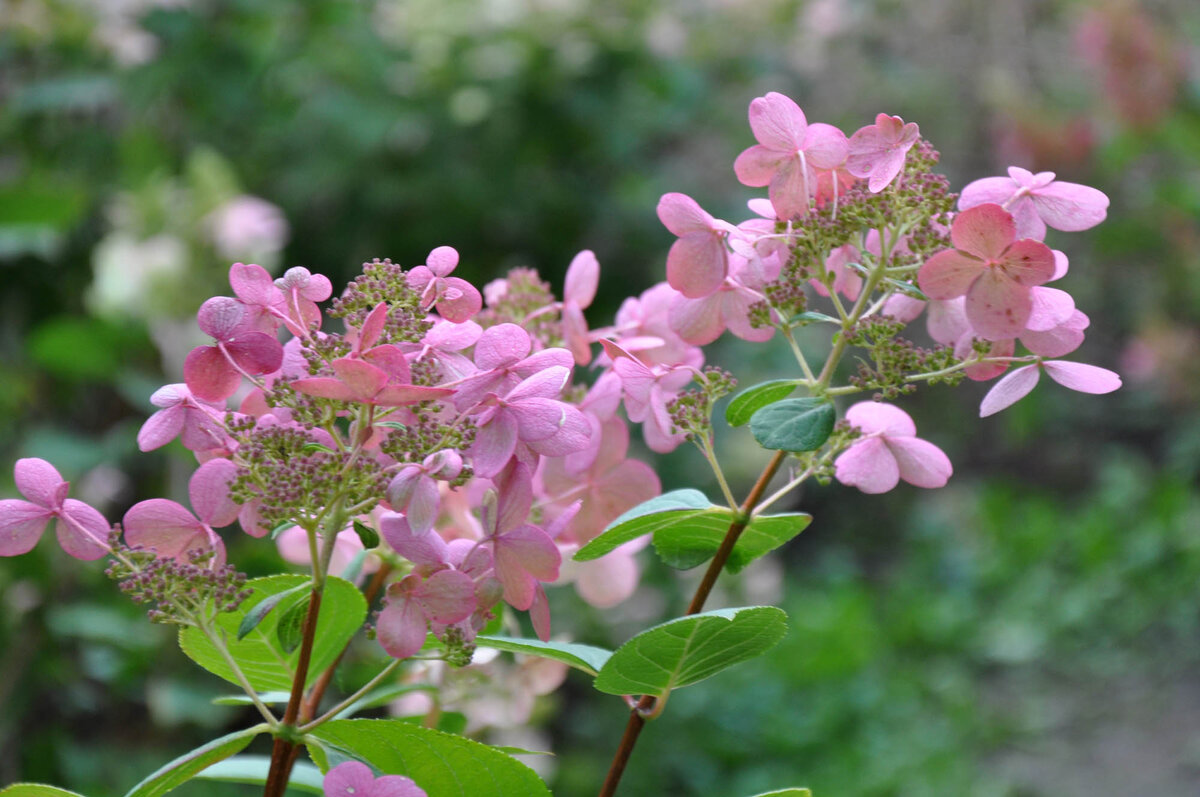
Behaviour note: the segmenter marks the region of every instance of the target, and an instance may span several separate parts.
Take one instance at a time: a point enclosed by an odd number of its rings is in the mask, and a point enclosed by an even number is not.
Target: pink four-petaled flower
[[[398,775],[384,775],[377,778],[368,766],[358,761],[347,761],[330,769],[326,774],[323,781],[324,797],[427,797],[427,793],[407,777]]]
[[[17,556],[33,549],[50,520],[56,520],[56,536],[66,553],[81,560],[96,560],[109,552],[107,538],[111,527],[99,512],[84,502],[66,497],[70,486],[51,464],[39,458],[22,458],[15,463],[14,474],[17,489],[29,500],[11,499],[0,500],[0,556]]]
[[[862,433],[835,461],[835,474],[838,481],[871,494],[887,492],[895,487],[901,479],[918,487],[933,488],[944,486],[952,474],[952,467],[948,458],[937,446],[916,437],[915,425],[909,415],[895,406],[869,401],[855,404],[845,414],[846,421]]]

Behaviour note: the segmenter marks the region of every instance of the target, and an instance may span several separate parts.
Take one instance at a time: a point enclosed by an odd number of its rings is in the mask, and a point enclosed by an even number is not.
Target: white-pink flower
[[[868,179],[868,188],[873,193],[878,193],[894,180],[903,167],[906,155],[919,137],[919,129],[916,123],[905,123],[901,117],[879,113],[874,125],[865,126],[854,133],[848,142],[847,170],[854,176]]]
[[[901,479],[917,487],[934,488],[944,486],[952,474],[952,466],[948,458],[937,446],[916,437],[915,425],[909,415],[895,406],[869,401],[855,404],[846,413],[846,420],[862,433],[834,462],[836,478],[842,483],[872,494],[887,492],[895,487]]]

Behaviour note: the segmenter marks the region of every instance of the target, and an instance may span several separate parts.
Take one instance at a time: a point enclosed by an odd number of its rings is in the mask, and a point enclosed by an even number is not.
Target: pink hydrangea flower
[[[308,337],[310,329],[320,325],[321,315],[316,303],[327,300],[332,295],[332,285],[329,279],[323,275],[311,273],[306,267],[294,267],[287,270],[282,277],[275,280],[275,285],[282,293],[285,312],[284,321],[291,333],[299,337]]]
[[[347,761],[327,771],[323,783],[324,797],[427,797],[427,793],[408,777],[397,775],[386,775],[376,778],[369,766],[357,761]]]
[[[743,151],[735,161],[734,168],[740,182],[751,187],[769,186],[769,197],[779,219],[786,220],[807,214],[815,183],[817,169],[833,169],[845,161],[848,150],[847,139],[842,131],[830,125],[819,123],[809,125],[803,112],[794,101],[782,94],[771,92],[752,101],[749,110],[750,125],[758,144]]]
[[[671,326],[686,343],[697,345],[705,345],[714,341],[727,329],[741,339],[761,343],[771,338],[775,330],[772,326],[753,327],[750,322],[750,307],[765,300],[764,291],[767,281],[763,272],[763,261],[757,257],[748,260],[738,255],[731,255],[730,273],[718,290],[703,298],[688,298],[680,293],[670,307],[669,319]]]
[[[65,552],[75,558],[88,561],[101,558],[110,551],[107,541],[111,526],[98,511],[82,501],[67,498],[69,484],[49,462],[38,458],[21,458],[14,466],[14,476],[17,489],[29,500],[11,499],[0,500],[0,556],[14,556],[23,554],[33,549],[50,521],[55,521],[56,535]]]
[[[716,220],[699,206],[692,198],[680,193],[669,193],[662,196],[656,209],[660,220],[678,239],[669,250],[667,258],[667,282],[675,289],[689,298],[701,298],[710,294],[720,287],[728,271],[728,254],[725,239],[737,229],[726,222]]]
[[[189,498],[197,516],[177,502],[166,499],[151,499],[137,503],[127,511],[122,522],[126,542],[130,545],[155,550],[160,557],[170,557],[185,562],[192,551],[213,549],[217,552],[210,565],[220,568],[225,562],[225,545],[214,529],[229,525],[237,519],[241,507],[229,497],[229,484],[236,478],[237,467],[231,460],[218,458],[210,460],[199,467],[189,481]]]
[[[136,437],[140,451],[149,451],[165,445],[179,435],[185,448],[198,452],[223,448],[228,440],[223,425],[225,411],[222,404],[195,397],[185,384],[171,384],[158,389],[150,398],[150,402],[161,409],[150,416],[144,423]]]
[[[466,280],[449,276],[459,263],[459,253],[450,246],[440,246],[431,251],[424,265],[415,267],[408,272],[407,280],[410,287],[422,294],[421,305],[425,310],[434,306],[443,318],[458,323],[468,320],[482,309],[482,297],[477,289]]]
[[[283,358],[283,347],[276,338],[256,330],[257,317],[247,311],[244,303],[229,297],[213,297],[202,304],[197,316],[198,324],[203,331],[215,339],[215,345],[197,347],[187,355],[184,365],[185,382],[195,397],[214,402],[223,401],[234,393],[240,385],[243,374],[256,375],[269,374],[279,369]]]
[[[389,655],[401,659],[410,657],[420,650],[426,639],[430,622],[445,624],[456,623],[469,617],[476,610],[475,583],[469,575],[454,569],[442,569],[426,577],[414,572],[387,587],[387,602],[377,621],[377,638]]]
[[[275,284],[267,270],[260,265],[235,263],[230,267],[229,280],[236,297],[246,309],[246,323],[261,332],[272,334],[280,324],[285,322],[286,316],[282,309],[285,304],[283,293]]]
[[[584,366],[591,361],[591,342],[589,338],[587,323],[583,311],[589,307],[594,299],[598,288],[600,268],[596,255],[588,249],[578,253],[572,260],[566,273],[562,306],[562,319],[564,338],[567,348],[571,351],[577,365]]]
[[[903,167],[906,155],[919,137],[919,129],[916,123],[905,123],[901,117],[879,113],[874,125],[864,126],[853,134],[848,142],[847,170],[854,176],[868,179],[868,188],[873,193],[880,192],[895,179]]]
[[[1056,382],[1070,389],[1091,394],[1105,394],[1117,390],[1122,384],[1119,375],[1107,369],[1087,364],[1065,361],[1043,361],[1015,369],[995,384],[984,398],[980,408],[980,417],[987,417],[1003,410],[1030,393],[1036,386],[1043,370]]]
[[[948,458],[937,446],[916,437],[915,425],[909,415],[895,406],[869,401],[855,404],[846,413],[846,420],[862,433],[835,461],[835,476],[841,482],[870,494],[882,493],[893,489],[901,479],[917,487],[934,488],[944,486],[952,474],[952,467]]]
[[[1045,244],[1029,239],[1017,240],[1014,222],[1011,215],[995,204],[985,204],[959,213],[951,228],[951,239],[955,248],[941,251],[929,258],[918,272],[918,285],[931,299],[946,300],[966,295],[966,316],[978,336],[985,339],[1013,338],[1023,330],[1033,310],[1032,287],[1049,281],[1055,273],[1055,261],[1051,250]]]
[[[1009,167],[1009,177],[982,178],[967,185],[960,194],[959,208],[963,210],[990,203],[1000,205],[1014,215],[1017,237],[1043,240],[1047,226],[1063,231],[1081,231],[1097,225],[1106,218],[1109,199],[1102,191],[1083,185],[1055,180],[1055,172],[1043,172],[1034,174],[1023,168]]]

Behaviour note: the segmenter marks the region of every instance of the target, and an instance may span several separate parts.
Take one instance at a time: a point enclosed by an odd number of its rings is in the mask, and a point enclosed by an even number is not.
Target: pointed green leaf
[[[290,692],[280,690],[276,691],[264,692],[258,694],[259,701],[266,704],[286,704],[290,698]],[[253,705],[251,698],[243,693],[233,695],[224,695],[213,699],[212,703],[216,705]]]
[[[812,311],[806,311],[790,318],[790,322],[795,326],[816,322],[841,324],[840,320],[832,316],[823,313]]]
[[[290,598],[299,596],[310,586],[307,581],[283,592],[269,596],[257,604],[245,614],[238,628],[237,639],[241,640],[251,631],[277,606],[282,602]]]
[[[727,525],[732,516],[731,510],[714,505],[700,491],[693,489],[682,489],[669,492],[647,501],[627,511],[607,526],[603,532],[580,549],[573,558],[578,561],[590,561],[606,554],[623,544],[644,535],[658,530],[706,516],[728,518],[722,522]]]
[[[196,779],[257,785],[265,785],[271,761],[270,756],[238,755],[219,762],[196,775]],[[324,794],[322,773],[313,765],[303,761],[298,761],[294,764],[287,786],[289,793],[293,790],[320,795]]]
[[[755,795],[752,797],[812,797],[812,793],[810,789],[806,788],[787,788],[785,789],[772,791]]]
[[[749,422],[753,414],[763,407],[785,398],[795,390],[797,383],[793,380],[771,380],[754,385],[738,393],[731,401],[725,411],[726,420],[732,426],[737,427]]]
[[[42,784],[18,783],[0,790],[0,797],[83,797],[83,795],[56,787]]]
[[[290,654],[299,647],[303,636],[303,627],[309,606],[309,601],[302,601],[291,606],[278,618],[275,635],[281,649],[286,654]]]
[[[826,441],[832,432],[837,413],[833,405],[825,400],[817,398],[797,398],[782,400],[759,409],[750,420],[751,432],[760,445],[767,449],[797,452],[816,450]]]
[[[709,522],[710,518],[706,517],[661,530],[654,535],[653,542],[657,554],[670,566],[682,569],[687,569],[707,562],[715,555],[728,531],[732,516],[727,514],[719,523]],[[811,521],[811,515],[804,513],[789,513],[771,516],[755,516],[742,532],[725,565],[727,572],[737,573],[754,560],[776,549],[804,530]]]
[[[253,593],[236,612],[219,614],[214,623],[219,633],[223,634],[228,648],[252,686],[256,691],[290,690],[298,653],[284,654],[275,638],[279,612],[271,613],[241,640],[237,640],[237,631],[246,614],[267,597],[310,583],[309,577],[298,575],[278,575],[250,580],[246,585]],[[366,601],[354,585],[339,578],[331,577],[326,580],[307,683],[311,683],[330,665],[350,639],[359,631],[367,613]],[[184,653],[205,669],[236,685],[240,683],[220,653],[197,627],[184,627],[179,634],[179,644]],[[298,605],[307,606],[307,600]]]
[[[374,528],[358,520],[353,520],[353,526],[354,530],[362,543],[364,548],[369,550],[378,547],[380,543],[380,535]]]
[[[555,642],[543,642],[537,639],[515,638],[496,636],[477,636],[475,641],[477,646],[553,659],[564,663],[595,676],[613,653],[605,649],[584,644]]]
[[[772,647],[782,639],[787,629],[785,612],[775,607],[746,607],[719,610],[672,620],[638,634],[616,650],[600,671],[594,684],[599,691],[620,695],[642,694],[662,697],[672,690],[703,680],[726,668],[759,655]]]
[[[143,780],[127,793],[125,797],[157,797],[168,792],[194,777],[199,772],[214,764],[239,752],[247,746],[254,737],[265,730],[265,725],[229,734],[214,740],[172,761]]]
[[[890,284],[901,292],[914,298],[924,301],[928,301],[929,297],[914,284],[910,282],[889,278],[885,278],[885,282]]]
[[[523,763],[496,749],[472,740],[397,720],[354,719],[329,721],[309,733],[308,749],[315,763],[324,771],[347,760],[363,761],[380,772],[407,775],[429,794],[441,797],[549,797],[550,793],[539,777]]]

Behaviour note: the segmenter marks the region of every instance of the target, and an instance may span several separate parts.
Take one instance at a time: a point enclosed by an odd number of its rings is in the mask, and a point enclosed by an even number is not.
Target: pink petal
[[[522,401],[533,398],[552,399],[561,395],[562,391],[569,381],[571,373],[569,367],[557,366],[552,366],[536,372],[524,379],[504,396],[507,402]]]
[[[598,287],[600,268],[597,258],[591,250],[583,250],[573,258],[566,273],[563,300],[573,302],[581,308],[588,308],[594,299]]]
[[[1029,239],[1022,239],[1014,243],[997,263],[1011,279],[1022,285],[1030,287],[1043,284],[1051,279],[1055,271],[1055,261],[1052,251],[1043,243]]]
[[[476,607],[474,582],[471,577],[457,570],[442,570],[433,574],[422,583],[415,593],[427,615],[436,622],[449,624],[464,620],[473,613]]]
[[[261,375],[275,372],[280,368],[283,358],[283,348],[277,339],[261,332],[247,332],[239,335],[235,338],[223,344],[231,357],[244,371],[253,375]]]
[[[323,784],[324,797],[370,797],[375,779],[372,770],[366,765],[357,761],[348,761],[330,769],[324,777]]]
[[[541,350],[523,359],[511,368],[512,373],[523,379],[527,378],[544,370],[552,368],[566,368],[569,372],[574,362],[571,352],[563,348],[555,347]]]
[[[1017,337],[1024,329],[1032,310],[1032,301],[1030,289],[1008,279],[1000,269],[993,267],[987,269],[971,287],[967,294],[965,308],[968,321],[979,337],[992,340]]]
[[[460,257],[458,252],[453,247],[447,246],[439,246],[431,251],[426,259],[426,265],[433,274],[440,277],[446,277],[455,269],[459,262]]]
[[[122,522],[127,543],[132,546],[139,546],[155,550],[162,557],[182,558],[186,552],[195,549],[209,547],[209,541],[203,525],[191,512],[176,502],[165,499],[150,499],[136,504],[127,511]]]
[[[1109,199],[1104,193],[1094,188],[1074,183],[1056,181],[1032,191],[1032,200],[1041,219],[1049,226],[1062,231],[1081,231],[1092,227],[1100,223],[1106,218]]]
[[[211,527],[218,528],[232,524],[237,518],[241,508],[230,496],[230,486],[237,476],[237,467],[230,459],[216,458],[205,463],[198,468],[189,481],[189,499],[199,518]]]
[[[1105,394],[1119,389],[1122,383],[1119,375],[1107,369],[1082,363],[1055,360],[1041,363],[1048,375],[1056,382],[1072,390],[1093,394]]]
[[[474,358],[478,367],[483,370],[489,370],[500,367],[509,366],[527,357],[531,349],[531,342],[528,332],[519,326],[511,323],[504,323],[487,328],[482,334],[475,347]]]
[[[234,393],[241,384],[242,376],[227,360],[224,354],[216,346],[201,346],[192,350],[185,359],[184,368],[184,375],[187,386],[195,397],[216,402],[222,402]]]
[[[447,545],[440,535],[431,530],[420,532],[413,529],[406,517],[397,513],[383,513],[379,523],[379,528],[382,536],[397,553],[417,565],[435,566],[447,563],[448,553]]]
[[[156,412],[147,419],[138,432],[137,439],[139,450],[146,452],[163,446],[179,435],[183,427],[187,411],[181,406],[177,405]]]
[[[388,374],[382,369],[362,360],[347,358],[340,358],[333,361],[331,365],[339,380],[344,383],[358,400],[373,398],[388,382]]]
[[[517,440],[517,421],[505,412],[495,414],[491,422],[478,428],[471,450],[471,455],[476,474],[485,478],[490,478],[499,472],[513,455]]]
[[[496,538],[495,557],[497,568],[513,566],[527,571],[539,581],[552,582],[557,580],[562,559],[557,546],[545,532],[535,526],[523,525],[501,534]]]
[[[357,333],[357,351],[364,351],[373,347],[381,334],[385,326],[389,309],[385,302],[380,302],[373,308],[364,321],[361,328]]]
[[[689,233],[679,238],[669,250],[667,260],[667,277],[669,285],[690,298],[701,298],[714,292],[721,286],[728,271],[727,251],[722,238],[709,231]]]
[[[383,775],[376,780],[369,797],[428,797],[427,793],[408,777],[397,775]]]
[[[791,158],[781,163],[779,169],[773,177],[769,185],[768,196],[779,219],[786,220],[808,214],[810,196],[809,179],[809,169],[797,158]]]
[[[584,414],[569,404],[562,404],[563,413],[558,430],[551,436],[528,442],[529,447],[535,452],[545,457],[561,457],[583,450],[590,444],[592,429]]]
[[[1021,334],[1021,341],[1032,353],[1045,357],[1061,357],[1077,349],[1082,343],[1085,337],[1084,331],[1089,324],[1088,316],[1076,310],[1067,321],[1047,331],[1027,331]]]
[[[0,556],[16,556],[26,553],[34,548],[42,535],[46,525],[53,516],[52,512],[35,504],[17,499],[2,499],[0,503]]]
[[[933,300],[949,300],[965,295],[975,281],[983,272],[986,267],[982,261],[953,249],[948,249],[934,254],[918,270],[918,287]]]
[[[958,205],[961,211],[984,204],[1004,205],[1016,192],[1019,187],[1010,177],[990,177],[976,180],[963,188],[960,194]]]
[[[23,458],[16,461],[14,468],[14,480],[17,488],[30,502],[49,509],[58,509],[66,497],[68,483],[64,481],[58,471],[46,460],[38,458]]]
[[[848,409],[844,418],[851,426],[859,429],[865,434],[881,433],[889,437],[900,436],[912,436],[916,434],[915,424],[907,413],[893,405],[872,401],[858,402]]]
[[[782,161],[791,156],[776,150],[770,149],[761,145],[754,145],[743,151],[736,159],[734,165],[734,171],[739,181],[744,185],[752,187],[761,187],[769,185],[773,176],[778,170]],[[775,212],[772,207],[769,218],[775,218]]]
[[[633,554],[619,551],[614,551],[598,560],[580,563],[576,583],[576,590],[586,602],[598,608],[610,608],[629,598],[635,592],[639,579],[639,569]]]
[[[877,437],[868,437],[856,441],[835,460],[835,476],[841,483],[859,488],[863,493],[874,494],[886,492],[894,488],[899,483],[899,467],[895,458],[884,442]]]
[[[685,194],[677,193],[667,193],[660,198],[656,211],[660,220],[669,231],[680,237],[694,233],[711,233],[715,223],[713,217],[701,208],[695,200]]]
[[[453,389],[445,388],[411,385],[387,385],[373,397],[373,402],[380,405],[389,406],[403,406],[429,400],[434,400],[448,397],[454,394]]]
[[[111,553],[107,541],[113,526],[99,512],[86,503],[73,499],[66,499],[56,525],[56,536],[64,551],[75,558],[86,561],[93,561]]]
[[[1030,393],[1037,384],[1040,376],[1040,367],[1034,364],[1015,369],[996,383],[985,396],[980,407],[980,417],[987,417],[1007,408]]]
[[[353,401],[358,398],[357,394],[347,385],[339,379],[330,377],[312,377],[291,381],[292,388],[301,393],[317,397],[345,401]]]
[[[432,478],[423,477],[418,479],[412,492],[412,496],[405,509],[406,515],[413,529],[417,533],[427,532],[432,529],[437,518],[440,504],[439,499],[439,490],[437,484]]]
[[[721,314],[722,292],[718,291],[702,298],[690,299],[680,293],[672,304],[669,315],[669,325],[684,341],[693,345],[706,345],[717,339],[726,328]]]
[[[591,360],[591,352],[586,319],[580,306],[572,301],[567,301],[562,308],[562,317],[563,335],[567,348],[571,352],[576,364],[582,366],[587,365]]]
[[[944,345],[953,345],[964,335],[970,332],[970,326],[966,318],[965,309],[965,297],[958,298],[944,301],[934,300],[930,302],[926,321],[928,334],[936,341]]]
[[[391,599],[392,589],[389,588],[389,601],[380,614],[376,624],[377,639],[388,654],[398,659],[407,658],[420,651],[427,637],[428,623],[422,610],[413,599]]]
[[[721,297],[721,316],[730,332],[738,338],[753,342],[763,342],[770,339],[776,330],[770,326],[755,327],[751,325],[749,317],[751,307],[763,299],[760,295],[740,287],[718,292]]]
[[[512,403],[509,409],[518,424],[518,437],[523,442],[533,442],[550,437],[558,431],[565,419],[565,409],[567,405],[562,402],[552,399],[534,397]]]
[[[456,277],[449,277],[445,279],[447,289],[445,293],[438,301],[436,307],[440,316],[455,323],[461,323],[470,319],[482,309],[482,298],[478,290],[468,282]]]
[[[984,204],[961,212],[955,217],[951,229],[951,239],[955,248],[985,260],[998,260],[1015,240],[1015,226],[1012,216],[998,205],[992,204]]]
[[[843,131],[834,126],[823,123],[815,123],[808,126],[804,140],[803,149],[809,165],[818,169],[833,169],[843,164],[848,155],[848,141]]]
[[[532,602],[529,608],[529,614],[536,636],[544,642],[549,641],[551,632],[551,620],[549,607],[545,592],[541,584],[536,584]]]
[[[247,311],[244,305],[236,299],[230,297],[218,296],[206,300],[201,306],[197,314],[197,322],[202,331],[219,341],[227,340],[240,330]]]
[[[1008,362],[984,362],[965,367],[964,372],[968,378],[974,381],[989,381],[1003,374],[1010,367]],[[1015,342],[1012,338],[989,342],[986,351],[987,357],[1011,357],[1015,350]],[[955,355],[961,359],[973,358],[974,352],[974,338],[966,334],[955,347]]]
[[[947,456],[936,445],[914,437],[884,438],[898,465],[900,478],[915,486],[925,488],[939,488],[946,484],[953,471],[952,466]]]
[[[194,451],[200,451],[216,449],[224,447],[226,443],[226,436],[222,427],[200,408],[190,407],[185,409],[185,415],[183,429],[181,435],[181,441],[185,448]]]
[[[756,139],[765,147],[784,152],[794,152],[802,147],[807,129],[807,122],[804,113],[794,101],[782,94],[775,92],[771,92],[753,100],[749,108],[749,122]]]
[[[1027,330],[1038,332],[1051,330],[1067,322],[1076,311],[1074,301],[1070,294],[1058,289],[1038,286],[1031,289],[1031,295],[1033,302],[1031,314],[1027,322]]]

